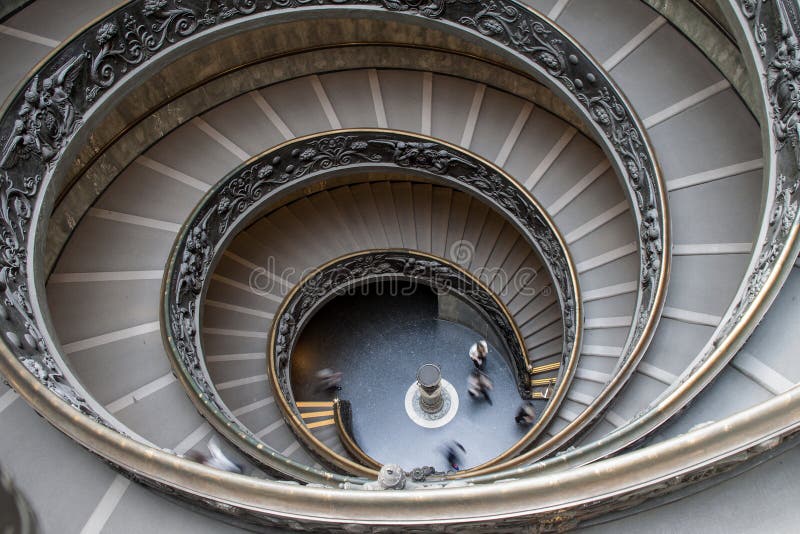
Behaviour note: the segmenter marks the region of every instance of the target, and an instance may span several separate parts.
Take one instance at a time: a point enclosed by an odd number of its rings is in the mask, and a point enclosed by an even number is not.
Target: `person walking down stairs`
[[[457,472],[463,467],[462,454],[467,452],[465,448],[460,442],[453,440],[446,444],[442,449],[448,465],[450,467]]]
[[[334,370],[330,368],[325,368],[316,372],[315,376],[317,380],[316,389],[319,392],[334,393],[341,390],[341,384],[343,376],[342,372]]]

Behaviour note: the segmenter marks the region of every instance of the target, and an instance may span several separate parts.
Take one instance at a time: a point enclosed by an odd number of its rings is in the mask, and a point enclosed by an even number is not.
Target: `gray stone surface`
[[[12,62],[4,61],[3,67],[0,71],[0,101],[4,101],[18,86],[24,74],[34,67],[36,63],[48,54],[51,49],[41,44],[31,42],[0,33],[0,48],[3,52],[4,57],[12,57],[16,60]]]
[[[14,15],[5,23],[11,27],[43,36],[60,41],[68,37],[95,18],[125,3],[121,0],[36,0],[24,9]]]
[[[796,447],[762,465],[700,493],[637,515],[579,531],[583,534],[626,533],[646,532],[664,534],[680,532],[688,534],[703,533],[723,534],[734,532],[744,534],[770,532],[796,532],[800,511],[795,504],[800,496],[800,487],[796,481],[796,474],[800,469],[800,448]]]
[[[18,399],[0,415],[0,461],[19,489],[30,497],[32,505],[44,533],[59,532],[79,532],[116,474],[43,420],[23,401]]]

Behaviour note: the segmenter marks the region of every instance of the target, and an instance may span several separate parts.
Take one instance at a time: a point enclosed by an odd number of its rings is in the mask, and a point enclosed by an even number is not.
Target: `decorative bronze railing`
[[[281,468],[281,456],[241,425],[220,399],[206,370],[201,342],[199,313],[210,276],[226,245],[238,232],[294,191],[334,175],[352,175],[376,170],[401,172],[464,190],[492,206],[517,228],[540,257],[551,278],[562,316],[563,338],[558,386],[541,416],[521,440],[497,460],[503,461],[528,445],[551,419],[564,396],[576,368],[582,328],[582,315],[576,270],[560,234],[545,212],[524,188],[498,168],[475,155],[441,141],[413,134],[387,130],[362,129],[321,133],[287,142],[251,159],[214,186],[199,204],[180,230],[165,274],[162,325],[168,350],[175,370],[196,406],[220,432],[237,442],[243,450],[257,460],[277,470]],[[488,290],[471,294],[505,339],[516,370],[520,391],[526,394],[532,369],[521,337],[514,326],[503,319],[507,314],[501,304],[489,307],[495,301]],[[278,347],[272,376],[279,379],[274,385],[286,414],[292,413],[288,380],[288,350],[282,345],[290,332],[290,321],[276,315]],[[334,454],[335,467],[352,474],[375,476],[360,465]],[[309,433],[304,441],[321,455],[327,450]],[[321,269],[318,276],[328,275],[333,271]]]
[[[644,347],[662,301],[668,263],[663,186],[657,176],[646,138],[619,93],[590,59],[566,37],[561,37],[571,50],[538,45],[536,35],[563,35],[551,23],[513,2],[435,2],[424,6],[403,1],[383,4],[337,2],[325,5],[248,2],[218,2],[147,0],[128,4],[93,25],[46,59],[7,105],[0,124],[4,145],[0,186],[4,232],[0,276],[4,296],[0,371],[25,400],[58,428],[138,480],[166,492],[266,526],[297,524],[327,532],[350,530],[345,524],[419,526],[446,520],[450,525],[528,527],[534,520],[544,529],[560,528],[700,480],[766,451],[797,430],[800,413],[800,394],[796,388],[717,423],[639,451],[569,470],[507,482],[501,493],[492,485],[426,491],[424,500],[415,494],[377,492],[355,496],[351,492],[300,487],[236,476],[197,465],[130,439],[107,425],[120,426],[83,392],[64,364],[48,329],[41,291],[42,236],[53,200],[61,191],[53,175],[68,144],[89,138],[80,121],[109,109],[112,94],[152,59],[227,20],[229,30],[238,19],[301,8],[308,11],[334,8],[355,13],[384,12],[422,22],[449,24],[453,31],[468,31],[520,59],[590,118],[633,199],[643,236],[640,249],[648,289],[642,292],[639,309],[650,314],[650,319],[636,321],[637,347]],[[677,411],[718,373],[757,324],[785,279],[798,250],[798,179],[796,83],[798,3],[794,0],[733,0],[723,4],[761,92],[767,186],[764,226],[755,243],[756,253],[732,309],[727,313],[713,342],[671,392],[648,412],[594,447],[562,455],[563,465],[579,465],[620,448],[646,434]],[[505,471],[505,478],[526,475],[520,471]],[[629,364],[641,351],[627,350]],[[587,86],[593,96],[579,98]],[[644,153],[645,163],[630,154]]]
[[[460,296],[474,308],[497,334],[510,361],[521,397],[531,398],[531,367],[523,338],[506,306],[479,278],[450,261],[430,254],[408,249],[380,249],[359,251],[334,259],[316,268],[295,285],[283,301],[274,316],[269,345],[265,358],[269,363],[270,372],[274,375],[276,389],[283,395],[296,415],[301,416],[295,404],[290,381],[291,369],[290,360],[295,345],[304,327],[325,303],[353,287],[379,280],[399,280],[428,286],[438,294],[450,293]],[[568,365],[569,355],[564,355],[563,365]]]
[[[350,0],[317,3],[282,0],[241,0],[229,3],[200,0],[142,0],[129,3],[98,20],[48,57],[8,103],[0,123],[4,146],[0,161],[0,194],[6,202],[2,217],[8,236],[3,242],[2,266],[4,291],[12,327],[7,329],[4,338],[18,361],[26,366],[49,390],[94,420],[122,430],[127,430],[85,392],[64,361],[58,346],[48,333],[45,298],[40,290],[43,237],[53,200],[60,195],[68,162],[61,159],[68,146],[90,142],[90,124],[109,110],[126,89],[125,79],[133,81],[146,67],[176,56],[184,43],[194,46],[202,35],[229,35],[240,23],[244,27],[256,20],[267,24],[272,14],[281,15],[291,12],[365,15],[379,12],[386,16],[436,26],[479,39],[483,45],[524,63],[524,69],[550,86],[586,118],[619,173],[632,204],[632,212],[641,230],[639,248],[642,269],[633,324],[616,376],[589,411],[579,418],[581,425],[595,417],[627,379],[649,341],[663,301],[669,262],[668,230],[664,189],[645,133],[620,92],[593,59],[557,27],[537,13],[513,2],[489,3],[439,0],[424,5],[416,1]]]
[[[377,281],[396,280],[428,286],[437,294],[449,294],[458,296],[476,310],[502,341],[522,397],[530,397],[530,367],[523,339],[510,313],[500,299],[475,276],[451,262],[429,254],[405,249],[360,251],[332,260],[316,269],[301,280],[284,299],[274,316],[266,356],[273,393],[289,426],[308,449],[331,464],[347,470],[349,464],[345,458],[337,454],[315,437],[305,424],[295,401],[291,383],[292,353],[306,325],[327,302],[355,287]],[[569,382],[569,375],[562,374],[558,388],[564,390]],[[562,354],[562,364],[568,369],[571,355]],[[362,452],[357,448],[354,458],[361,463]],[[442,156],[441,146],[434,151]]]
[[[737,294],[712,337],[690,366],[659,398],[627,424],[613,431],[601,439],[542,462],[506,471],[502,476],[490,475],[473,479],[480,484],[510,476],[528,476],[576,467],[641,444],[646,436],[667,422],[687,406],[723,369],[745,342],[769,308],[792,269],[800,248],[798,240],[800,203],[800,109],[800,86],[795,67],[800,64],[800,6],[796,0],[732,0],[720,4],[733,24],[739,45],[750,68],[753,82],[760,86],[760,117],[765,161],[765,194],[762,226],[754,246],[754,253]]]

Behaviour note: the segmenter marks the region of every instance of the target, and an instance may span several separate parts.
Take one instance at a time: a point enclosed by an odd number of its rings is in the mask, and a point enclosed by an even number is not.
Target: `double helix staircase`
[[[625,351],[640,314],[642,221],[604,139],[547,87],[522,74],[518,62],[414,44],[418,36],[399,34],[358,52],[355,46],[317,47],[308,58],[272,56],[264,63],[276,72],[274,81],[242,83],[223,74],[198,84],[152,111],[156,134],[122,128],[114,141],[130,163],[100,164],[62,189],[53,206],[58,216],[46,231],[47,263],[38,279],[50,315],[45,323],[74,379],[125,437],[176,456],[203,450],[216,439],[253,480],[277,481],[291,478],[240,451],[200,414],[174,372],[160,314],[170,256],[183,226],[207,192],[244,164],[274,146],[313,134],[366,128],[425,136],[482,159],[506,173],[547,212],[561,236],[576,271],[583,317],[579,355],[572,380],[565,380],[561,363],[565,324],[550,271],[507,214],[453,185],[378,173],[317,184],[261,214],[227,244],[209,273],[199,328],[209,378],[232,417],[275,453],[322,474],[326,462],[304,446],[284,417],[269,380],[266,349],[276,312],[304,275],[340,256],[367,250],[410,249],[452,261],[482,280],[501,300],[521,333],[531,366],[547,368],[532,378],[564,384],[564,396],[542,433],[508,462],[457,482],[475,486],[441,490],[491,492],[494,482],[573,475],[580,467],[625,452],[666,450],[688,431],[723,432],[708,424],[781,399],[800,379],[792,320],[800,280],[792,270],[778,295],[778,281],[759,286],[775,301],[751,337],[727,359],[707,356],[727,342],[720,335],[764,255],[764,234],[788,217],[794,223],[793,191],[771,182],[778,156],[764,151],[773,132],[759,108],[760,87],[746,27],[730,35],[714,24],[735,28],[749,20],[737,3],[719,2],[725,13],[739,13],[737,21],[714,21],[703,16],[703,2],[686,2],[682,9],[651,0],[525,0],[580,45],[618,87],[646,133],[666,191],[671,249],[669,280],[649,346],[633,358]],[[117,462],[117,470],[51,426],[11,388],[0,383],[0,464],[33,506],[43,532],[226,531],[256,525],[242,514],[224,515],[230,499],[219,499],[207,516],[130,480],[144,474]],[[757,517],[783,527],[792,519],[790,480],[775,464],[795,465],[797,453],[793,451],[728,481],[722,476],[640,505],[627,515],[601,515],[597,529],[637,530],[668,521],[689,530],[756,525],[756,518],[736,515],[767,501],[773,513]],[[0,93],[11,96],[30,87],[27,72],[73,34],[122,3],[33,0],[0,23],[0,50],[5,51]],[[326,407],[301,407],[316,434],[335,453],[345,455]],[[721,506],[736,512],[719,523],[698,510]],[[740,314],[736,320],[750,329],[761,318]],[[387,515],[388,526],[403,524],[402,512]],[[493,35],[493,26],[480,26],[474,39]],[[330,497],[321,493],[308,498],[317,506]],[[386,502],[376,498],[370,510],[379,514]],[[257,2],[227,2],[239,10]],[[389,41],[409,38],[407,48]],[[166,2],[178,12],[185,4]]]

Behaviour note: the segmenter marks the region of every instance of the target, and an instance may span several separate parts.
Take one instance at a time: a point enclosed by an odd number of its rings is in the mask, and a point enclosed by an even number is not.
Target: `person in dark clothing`
[[[445,445],[444,452],[448,465],[456,471],[460,470],[462,466],[461,454],[466,452],[464,446],[457,441],[453,440]]]
[[[487,401],[489,405],[493,405],[489,392],[493,387],[492,382],[486,374],[477,369],[473,369],[468,379],[468,394],[474,398],[482,397]]]
[[[333,393],[342,389],[340,384],[341,384],[343,373],[329,368],[323,368],[315,374],[317,380],[317,384],[315,390],[329,393]]]
[[[535,420],[536,416],[535,410],[533,405],[529,400],[523,404],[519,408],[515,417],[515,422],[520,425],[529,426],[533,424]]]

